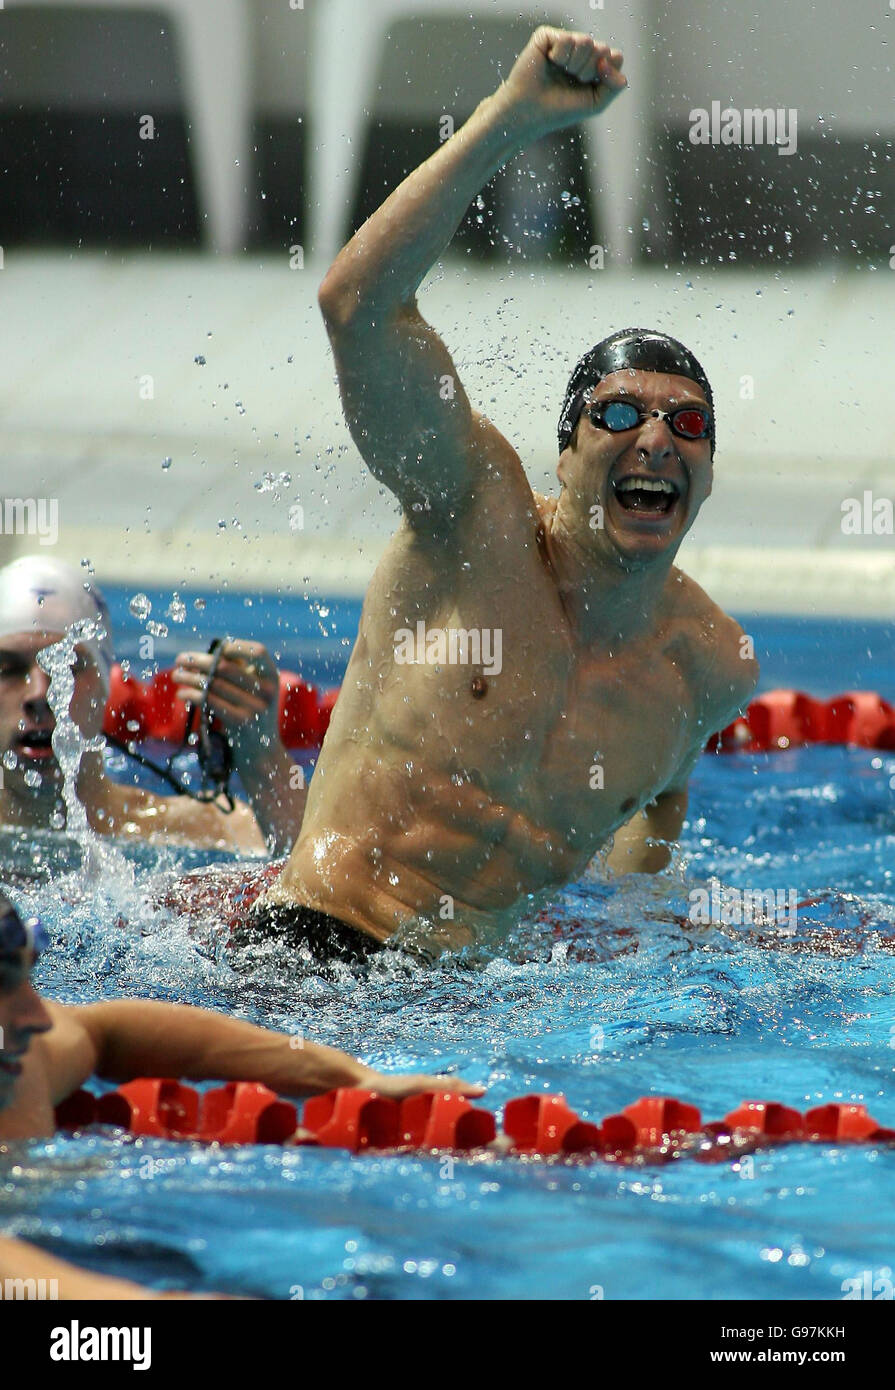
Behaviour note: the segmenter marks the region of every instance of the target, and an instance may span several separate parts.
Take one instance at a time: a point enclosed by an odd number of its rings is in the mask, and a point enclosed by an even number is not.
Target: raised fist
[[[498,94],[509,110],[519,117],[535,138],[601,112],[628,83],[622,72],[623,52],[582,33],[540,26],[532,35]]]

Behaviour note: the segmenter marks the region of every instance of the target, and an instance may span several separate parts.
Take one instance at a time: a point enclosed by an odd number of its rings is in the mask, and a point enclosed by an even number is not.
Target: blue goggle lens
[[[610,431],[621,431],[633,428],[639,423],[640,413],[633,404],[619,401],[609,402],[602,412],[602,421]]]

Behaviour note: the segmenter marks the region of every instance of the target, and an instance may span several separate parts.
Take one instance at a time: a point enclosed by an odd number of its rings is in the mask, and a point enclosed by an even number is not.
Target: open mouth
[[[615,482],[613,486],[615,496],[621,506],[626,510],[643,514],[662,515],[671,511],[680,495],[680,491],[676,484],[669,480],[634,476],[627,476]]]
[[[22,757],[39,760],[46,760],[53,757],[52,740],[52,730],[33,728],[22,732],[15,740],[15,751]]]

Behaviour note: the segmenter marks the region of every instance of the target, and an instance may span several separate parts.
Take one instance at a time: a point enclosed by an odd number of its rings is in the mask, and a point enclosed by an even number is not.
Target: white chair
[[[225,255],[239,251],[244,244],[247,221],[247,180],[249,175],[251,48],[245,0],[7,0],[6,10],[38,5],[99,10],[136,8],[170,17],[177,38],[184,100],[194,158],[201,217],[207,221],[203,229],[212,248]]]
[[[609,266],[632,264],[637,242],[640,174],[637,155],[646,137],[648,56],[643,47],[649,0],[625,0],[621,15],[619,0],[607,0],[608,11],[589,0],[570,0],[561,14],[502,0],[374,0],[323,0],[308,10],[314,26],[310,86],[310,113],[313,141],[310,154],[309,241],[314,256],[329,262],[340,249],[354,202],[366,125],[375,107],[375,80],[385,36],[396,20],[408,18],[422,22],[436,16],[516,20],[529,16],[532,30],[543,22],[587,32],[623,48],[630,88],[603,118],[583,122],[585,145],[604,178],[602,191],[591,184],[591,196],[600,227],[605,228]],[[472,107],[489,92],[462,92]],[[462,71],[462,52],[457,63],[458,79]]]

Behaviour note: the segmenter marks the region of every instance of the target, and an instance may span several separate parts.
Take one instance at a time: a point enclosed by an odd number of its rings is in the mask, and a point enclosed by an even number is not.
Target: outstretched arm
[[[463,127],[401,184],[344,247],[323,280],[318,296],[335,356],[346,419],[355,442],[374,475],[395,493],[414,526],[436,525],[461,504],[494,457],[506,458],[512,447],[487,419],[472,409],[445,344],[418,311],[415,295],[424,277],[451,240],[472,198],[506,161],[540,136],[599,112],[626,83],[621,74],[622,54],[584,35],[542,26],[535,32],[500,89],[483,101]]]
[[[467,1095],[481,1095],[483,1088],[449,1077],[381,1074],[339,1051],[296,1035],[285,1035],[199,1008],[152,1001],[118,1000],[86,1006],[50,1006],[55,1026],[41,1041],[47,1055],[53,1103],[57,1103],[92,1074],[117,1081],[150,1075],[172,1076],[198,1080],[239,1080],[259,1082],[284,1095],[300,1096],[342,1087],[366,1087],[396,1098],[423,1090],[441,1089]]]

